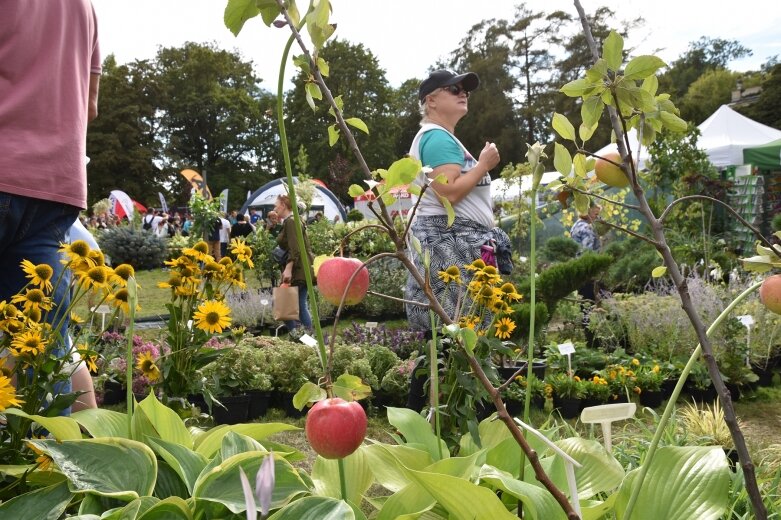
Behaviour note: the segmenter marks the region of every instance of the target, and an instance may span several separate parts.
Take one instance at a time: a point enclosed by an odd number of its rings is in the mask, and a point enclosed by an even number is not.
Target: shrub
[[[392,258],[383,258],[370,264],[368,268],[370,277],[371,290],[383,294],[397,298],[403,298],[403,291],[407,278],[407,271],[398,261]],[[355,309],[356,313],[366,317],[387,319],[393,317],[404,315],[405,311],[403,303],[378,296],[368,295]]]
[[[338,250],[339,244],[339,238],[335,235],[334,228],[334,224],[325,218],[307,225],[307,233],[312,251],[315,256],[322,255],[333,255]]]
[[[239,293],[231,292],[226,295],[225,301],[231,309],[232,322],[233,326],[242,326],[251,329],[261,324],[272,324],[276,321],[273,318],[271,293],[267,290],[251,290]]]
[[[276,245],[276,241],[262,226],[258,226],[255,232],[246,237],[246,242],[252,250],[253,254],[254,272],[259,282],[263,283],[264,281],[275,280],[280,277],[280,267],[272,257],[271,252]]]
[[[358,210],[357,209],[353,209],[348,212],[347,217],[347,221],[350,222],[359,222],[363,220],[364,219],[364,215]]]
[[[266,356],[260,350],[246,346],[234,346],[222,349],[221,356],[201,369],[202,375],[207,378],[207,385],[212,387],[215,395],[236,395],[251,390],[270,390],[272,384],[270,376],[262,370],[266,362]]]
[[[117,227],[106,230],[97,240],[104,254],[110,258],[113,265],[125,263],[132,265],[137,270],[153,269],[161,267],[166,257],[166,241],[148,232],[141,230],[134,230],[128,227]]]
[[[387,372],[389,370],[399,362],[399,357],[390,349],[384,346],[371,346],[365,349],[367,359],[371,367],[373,373],[377,378],[380,382]]]
[[[569,237],[561,236],[556,236],[548,239],[545,243],[540,253],[543,259],[548,262],[563,262],[575,258],[579,249],[579,244]]]
[[[565,262],[555,264],[539,274],[537,281],[537,288],[540,298],[548,307],[549,312],[553,312],[558,301],[576,290],[588,281],[594,279],[609,267],[613,260],[611,256],[593,253],[586,253],[579,257]],[[527,280],[519,289],[527,300],[529,292]]]
[[[605,250],[605,253],[614,257],[614,261],[608,268],[603,281],[610,291],[630,292],[643,288],[652,278],[651,274],[653,269],[658,266],[660,261],[656,251],[649,243],[631,238],[611,243]]]
[[[380,388],[389,397],[392,404],[402,405],[406,402],[409,391],[411,373],[415,365],[414,359],[400,360],[393,366],[386,371],[381,380]]]

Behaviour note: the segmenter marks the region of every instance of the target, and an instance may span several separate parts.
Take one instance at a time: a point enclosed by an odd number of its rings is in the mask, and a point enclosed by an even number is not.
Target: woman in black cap
[[[460,75],[448,70],[435,70],[418,86],[422,117],[420,130],[415,137],[410,149],[410,155],[421,160],[424,168],[415,182],[429,185],[419,204],[412,229],[414,235],[420,242],[423,249],[430,251],[430,285],[450,316],[455,317],[458,305],[463,296],[459,290],[445,290],[447,284],[436,275],[454,264],[462,270],[461,277],[466,280],[467,274],[462,267],[481,257],[481,247],[488,243],[509,250],[509,240],[504,232],[494,226],[493,205],[490,192],[491,177],[488,172],[499,164],[500,156],[495,144],[487,142],[476,160],[454,135],[456,123],[467,114],[469,93],[479,86],[479,77],[471,72]],[[430,330],[431,326],[427,307],[408,304],[406,308],[410,326],[417,329]],[[406,299],[427,302],[426,298],[417,282],[410,276],[407,283]],[[448,199],[455,213],[455,223],[448,227],[446,210],[439,197]],[[420,273],[424,275],[423,259],[413,253],[413,260]],[[447,183],[430,181],[440,175],[447,179]]]

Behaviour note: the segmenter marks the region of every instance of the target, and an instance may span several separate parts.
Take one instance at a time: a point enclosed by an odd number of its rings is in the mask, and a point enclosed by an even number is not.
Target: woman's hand
[[[292,263],[288,263],[285,268],[282,275],[282,283],[290,283],[292,280]]]
[[[500,160],[500,156],[497,148],[494,143],[486,142],[484,147],[479,156],[478,163],[488,171],[497,166]]]

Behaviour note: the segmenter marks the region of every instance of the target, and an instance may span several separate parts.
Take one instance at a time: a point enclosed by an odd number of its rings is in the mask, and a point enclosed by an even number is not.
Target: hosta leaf
[[[655,73],[660,68],[665,66],[665,62],[656,56],[652,55],[642,55],[632,59],[627,65],[624,72],[624,78],[636,80],[647,78]]]
[[[374,481],[374,477],[365,451],[369,446],[362,446],[356,451],[342,460],[345,473],[345,479],[347,491],[347,499],[355,503],[361,503],[362,495],[367,491]],[[312,471],[312,478],[315,488],[315,493],[320,496],[326,496],[339,499],[343,498],[341,494],[338,461],[326,459],[318,456],[315,461]]]
[[[186,501],[179,497],[168,497],[163,500],[158,502],[151,507],[144,513],[137,520],[192,520],[192,514]]]
[[[447,457],[449,453],[444,441],[439,440],[433,432],[430,423],[419,414],[411,410],[404,408],[387,407],[387,412],[388,422],[395,427],[404,438],[407,443],[418,445],[423,447],[429,454],[433,460],[439,460],[440,442],[443,455]]]
[[[63,416],[55,417],[48,417],[26,413],[20,409],[16,408],[8,408],[3,413],[10,415],[14,415],[30,419],[49,431],[54,438],[58,440],[68,440],[81,439],[82,435],[77,422],[73,418]]]
[[[623,61],[623,47],[624,45],[623,38],[616,32],[612,30],[603,43],[603,57],[605,60],[609,69],[615,71],[619,70]]]
[[[151,393],[139,403],[134,413],[137,413],[139,409],[143,411],[152,427],[153,431],[152,435],[161,439],[179,444],[188,448],[193,448],[193,441],[192,437],[178,414],[158,401],[154,394]]]
[[[196,480],[207,464],[208,460],[204,456],[178,444],[160,439],[152,438],[148,438],[148,442],[153,449],[162,459],[166,461],[179,476],[185,484],[191,495]]]
[[[405,446],[382,444],[370,444],[362,448],[375,478],[380,485],[393,492],[399,491],[409,484],[409,480],[402,468],[408,468],[422,470],[433,462],[431,455],[427,452],[420,449]]]
[[[508,493],[521,501],[524,506],[524,513],[529,514],[531,519],[542,520],[549,520],[566,519],[566,516],[558,503],[550,493],[542,487],[515,479],[508,473],[499,470],[486,464],[481,469],[479,477],[481,482],[485,482],[497,489],[501,489],[504,493]]]
[[[45,440],[37,440],[29,441],[52,458],[62,472],[69,480],[73,489],[126,500],[130,500],[143,496],[150,496],[154,488],[157,469],[157,461],[155,455],[149,447],[139,442],[127,439],[105,438],[103,439],[87,439],[58,442]],[[122,462],[112,464],[106,461]]]
[[[583,466],[575,469],[578,490],[580,498],[587,498],[602,492],[612,491],[620,485],[625,473],[618,461],[606,452],[603,446],[599,442],[579,437],[574,437],[557,441],[555,444]]]
[[[631,516],[632,520],[651,518],[663,518],[667,520],[716,520],[722,517],[727,508],[729,501],[730,473],[726,457],[721,447],[688,447],[663,447],[656,452],[640,491]],[[625,519],[625,509],[639,470],[635,470],[629,473],[622,484],[617,500],[615,509],[619,520]]]
[[[0,518],[19,520],[58,520],[70,502],[73,496],[69,488],[66,480],[57,484],[16,496],[0,504]]]
[[[107,437],[120,437],[127,438],[128,434],[128,423],[127,414],[115,411],[98,408],[96,409],[87,409],[75,412],[70,416],[75,420],[94,438]]]
[[[313,496],[297,500],[291,504],[272,515],[268,520],[357,520],[354,511],[346,502],[332,498],[326,497],[317,497]]]
[[[234,431],[260,441],[274,434],[285,431],[298,431],[302,428],[282,423],[250,423],[252,424],[221,425],[211,429],[196,440],[196,451],[205,457],[210,458],[220,449],[223,437],[230,431]]]

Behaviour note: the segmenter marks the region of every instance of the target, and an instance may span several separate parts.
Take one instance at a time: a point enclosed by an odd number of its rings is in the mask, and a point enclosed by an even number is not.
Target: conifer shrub
[[[162,267],[163,263],[166,258],[167,245],[165,240],[149,232],[141,230],[135,230],[128,227],[116,227],[104,231],[98,238],[98,242],[104,254],[110,257],[113,266],[125,263],[130,264],[137,270],[147,270]]]

